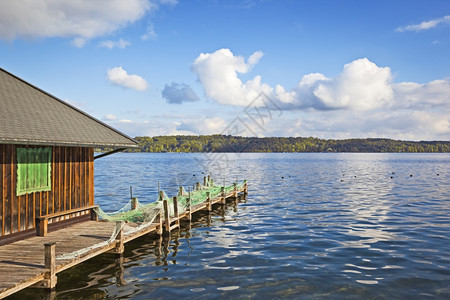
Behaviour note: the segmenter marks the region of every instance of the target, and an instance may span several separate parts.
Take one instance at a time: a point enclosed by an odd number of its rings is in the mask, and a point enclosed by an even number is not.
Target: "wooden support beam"
[[[191,203],[190,190],[189,193],[187,200],[186,216],[187,220],[191,221]]]
[[[238,195],[237,188],[237,183],[236,182],[233,184],[234,188],[234,197],[236,200]]]
[[[123,254],[124,250],[124,234],[123,229],[125,222],[122,220],[118,221],[116,221],[116,225],[115,229],[117,233],[118,231],[117,235],[115,239],[116,245],[113,252],[117,254]]]
[[[156,230],[158,231],[156,233],[161,236],[163,234],[163,230],[162,215],[162,210],[160,210],[156,218],[157,218],[157,222],[159,222],[159,224]]]
[[[207,200],[206,198],[207,203],[207,207],[208,211],[211,211],[212,209],[212,200],[210,196],[210,192],[206,192]]]
[[[55,288],[57,282],[56,271],[55,249],[56,243],[52,242],[54,243],[48,243],[44,244],[44,250],[45,256],[44,260],[45,268],[43,284],[44,288],[51,289]]]
[[[48,228],[48,219],[41,219],[36,221],[36,235],[39,236],[43,236],[43,237],[47,236]]]
[[[94,208],[91,208],[90,213],[90,217],[92,221],[98,221],[99,219],[99,217],[97,213]]]
[[[174,218],[177,220],[175,221],[178,227],[180,226],[179,214],[178,205],[178,198],[179,197],[175,196],[173,198],[174,214]]]
[[[94,161],[95,160],[99,158],[103,157],[119,152],[126,150],[128,148],[120,148],[101,154],[94,157]]]
[[[207,185],[207,178],[208,177],[204,176],[203,185],[205,188]]]
[[[226,202],[225,187],[221,187],[221,200],[222,204],[225,204]]]
[[[165,199],[163,200],[164,216],[164,234],[165,236],[169,236],[170,234],[170,219],[168,203],[167,199]]]
[[[201,187],[200,182],[197,182],[196,185],[196,189],[197,191],[201,189]]]

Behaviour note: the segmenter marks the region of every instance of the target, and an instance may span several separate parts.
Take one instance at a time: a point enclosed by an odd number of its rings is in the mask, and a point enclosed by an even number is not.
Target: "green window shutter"
[[[52,150],[48,147],[44,148],[17,148],[17,196],[29,193],[43,191],[51,191],[51,156]]]
[[[26,190],[27,184],[28,172],[28,165],[24,163],[24,162],[28,161],[26,149],[24,148],[17,148],[17,163],[18,161],[17,170],[17,195],[20,195],[19,192],[20,191]]]

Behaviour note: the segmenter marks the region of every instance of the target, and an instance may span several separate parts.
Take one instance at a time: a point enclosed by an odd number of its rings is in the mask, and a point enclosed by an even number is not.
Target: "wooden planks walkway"
[[[181,219],[191,220],[191,214],[201,210],[211,211],[214,204],[225,204],[227,200],[234,200],[238,198],[238,194],[247,194],[247,183],[242,188],[224,193],[213,199],[208,198],[203,202],[194,206],[190,206],[183,212],[176,212],[175,216],[169,217],[167,208],[166,214],[162,211],[156,221],[138,230],[130,231],[124,230],[122,226],[119,234],[111,240],[111,236],[118,224],[112,222],[96,221],[88,221],[80,223],[49,233],[44,237],[37,236],[0,246],[0,299],[33,285],[40,285],[51,289],[56,283],[56,274],[96,256],[109,251],[113,251],[119,254],[123,253],[123,245],[134,239],[149,233],[161,235],[170,235],[170,231],[179,228]]]

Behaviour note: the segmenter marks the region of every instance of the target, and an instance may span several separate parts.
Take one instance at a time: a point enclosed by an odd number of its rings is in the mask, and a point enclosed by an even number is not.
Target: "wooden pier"
[[[120,255],[124,252],[124,244],[143,235],[150,234],[169,236],[171,231],[179,229],[181,225],[181,220],[190,221],[192,214],[201,211],[212,211],[214,205],[225,205],[227,201],[237,201],[239,195],[247,195],[247,182],[241,187],[236,186],[233,190],[226,192],[222,188],[222,193],[214,198],[208,197],[202,202],[191,206],[189,202],[186,210],[178,213],[177,198],[173,197],[173,207],[174,213],[170,217],[168,200],[163,200],[163,209],[159,211],[157,218],[151,223],[142,227],[132,228],[123,221],[112,222],[100,221],[85,221],[56,231],[50,232],[45,236],[37,236],[0,246],[0,299],[31,286],[36,286],[51,289],[55,287],[57,282],[57,274],[100,254],[111,251]]]

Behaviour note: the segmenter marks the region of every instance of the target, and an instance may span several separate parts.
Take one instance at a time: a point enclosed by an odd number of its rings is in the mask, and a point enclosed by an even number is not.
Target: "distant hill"
[[[421,141],[417,142],[396,140],[380,138],[354,139],[345,139],[341,140],[327,139],[322,139],[310,137],[262,137],[264,138],[222,135],[187,136],[174,136],[140,137],[134,138],[139,142],[140,148],[132,149],[128,149],[127,152],[450,152],[450,141]]]

